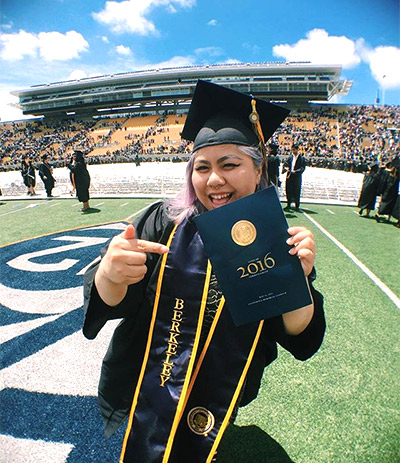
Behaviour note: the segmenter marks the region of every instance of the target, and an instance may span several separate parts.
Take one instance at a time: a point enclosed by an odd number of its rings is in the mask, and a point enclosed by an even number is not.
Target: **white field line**
[[[94,207],[97,207],[104,204],[104,202],[100,202],[100,203],[94,205]]]
[[[123,203],[122,205],[119,206],[122,207],[123,207],[129,204],[129,202],[125,202],[127,203]]]
[[[328,209],[325,210],[328,211],[330,214],[334,215],[336,214],[332,211]]]
[[[389,298],[400,310],[400,300],[384,283],[355,256],[348,249],[326,230],[316,221],[306,213],[304,214],[308,220],[309,220],[323,233],[356,264]]]
[[[125,219],[123,220],[128,221],[132,218],[139,214],[145,210],[149,207],[151,206],[149,205],[146,206],[138,211],[131,215]],[[154,204],[153,202],[152,204]]]
[[[7,213],[0,214],[0,218],[1,217],[14,213],[20,212],[28,208],[36,207],[39,205],[37,204],[30,204],[30,205],[10,211],[6,212]]]

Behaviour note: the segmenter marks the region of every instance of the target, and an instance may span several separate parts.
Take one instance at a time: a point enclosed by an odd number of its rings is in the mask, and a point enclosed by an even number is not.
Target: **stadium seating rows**
[[[73,120],[44,120],[40,119],[0,124],[1,171],[20,169],[21,155],[29,155],[38,163],[43,152],[49,154],[55,166],[63,165],[65,158],[75,149],[81,149],[87,154],[90,164],[125,162],[138,162],[138,160],[179,160],[186,159],[191,150],[191,144],[181,140],[180,135],[185,119],[184,115],[153,116],[143,115],[134,117],[106,117],[99,119]],[[379,158],[383,162],[392,158],[399,150],[400,107],[392,106],[379,107],[369,106],[330,106],[316,105],[304,110],[294,110],[275,134],[275,141],[280,145],[280,154],[283,158],[289,153],[292,142],[300,142],[304,153],[310,165],[363,172],[367,163],[374,162]]]

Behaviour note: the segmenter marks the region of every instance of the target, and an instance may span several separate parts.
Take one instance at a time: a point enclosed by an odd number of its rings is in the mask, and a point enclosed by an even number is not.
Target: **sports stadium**
[[[302,225],[313,231],[318,251],[316,288],[324,295],[328,330],[322,347],[315,357],[300,364],[281,348],[279,361],[270,366],[262,382],[258,399],[240,410],[234,425],[229,426],[218,452],[218,462],[319,463],[392,463],[400,460],[398,332],[400,301],[399,267],[400,257],[399,232],[393,217],[379,223],[372,217],[360,217],[356,206],[366,171],[371,164],[392,161],[399,157],[400,107],[343,105],[332,102],[351,91],[352,82],[341,78],[341,66],[320,66],[307,63],[246,63],[159,69],[41,84],[14,93],[27,120],[0,123],[1,164],[0,169],[1,265],[0,287],[2,360],[1,381],[2,422],[0,439],[4,462],[47,463],[118,462],[124,429],[105,441],[97,401],[97,386],[101,363],[117,321],[110,323],[93,342],[82,337],[82,275],[108,242],[153,203],[176,194],[182,187],[192,146],[180,137],[197,80],[208,80],[288,108],[292,112],[273,136],[283,162],[296,141],[308,165],[303,176],[301,211],[284,211],[289,226]],[[85,153],[91,178],[89,213],[81,214],[77,199],[72,196],[67,161],[76,148]],[[22,156],[28,156],[38,165],[44,153],[49,156],[57,183],[49,200],[38,177],[35,196],[27,196],[20,170]],[[280,200],[285,203],[285,174],[281,173]]]

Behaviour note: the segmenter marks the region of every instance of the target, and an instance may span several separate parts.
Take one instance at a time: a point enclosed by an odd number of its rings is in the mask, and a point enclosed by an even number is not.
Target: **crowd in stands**
[[[107,117],[95,120],[91,118],[83,120],[72,119],[57,121],[38,119],[0,124],[0,150],[1,158],[0,171],[15,170],[20,169],[22,156],[27,156],[35,163],[39,163],[42,155],[46,153],[54,167],[63,166],[74,148],[85,152],[89,164],[135,162],[138,166],[141,161],[186,161],[191,151],[191,144],[180,139],[180,131],[184,123],[184,115],[144,116],[131,116],[127,117]],[[400,106],[320,106],[315,105],[305,110],[294,110],[274,135],[274,141],[279,147],[279,156],[284,159],[289,153],[293,142],[300,143],[302,153],[306,159],[308,165],[320,167],[358,172],[365,172],[370,164],[384,163],[398,155],[400,146]]]

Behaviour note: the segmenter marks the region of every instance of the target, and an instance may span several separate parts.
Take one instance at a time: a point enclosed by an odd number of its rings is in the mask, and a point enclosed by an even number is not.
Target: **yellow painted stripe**
[[[193,348],[181,394],[170,433],[162,463],[167,463],[171,452],[174,439],[180,421],[184,410],[184,404],[187,402],[188,386],[191,376],[200,338],[208,292],[210,278],[211,276],[211,265],[208,260],[206,276],[203,292],[197,328]]]
[[[260,321],[258,329],[250,352],[244,369],[240,378],[239,382],[228,410],[224,420],[217,435],[208,457],[205,463],[211,463],[212,459],[229,422],[230,417],[232,414],[245,380],[247,373],[255,352],[261,332],[263,327],[264,321]]]
[[[128,424],[123,443],[120,459],[120,463],[124,463],[124,457],[129,436],[132,426],[135,409],[137,405],[137,401],[144,375],[148,360],[151,345],[158,307],[161,292],[161,288],[166,262],[168,253],[165,253],[162,258],[162,264],[161,262],[159,277],[157,283],[156,293],[152,316],[144,357],[137,385],[133,399]],[[177,227],[177,224],[173,229],[166,245],[169,248]]]

